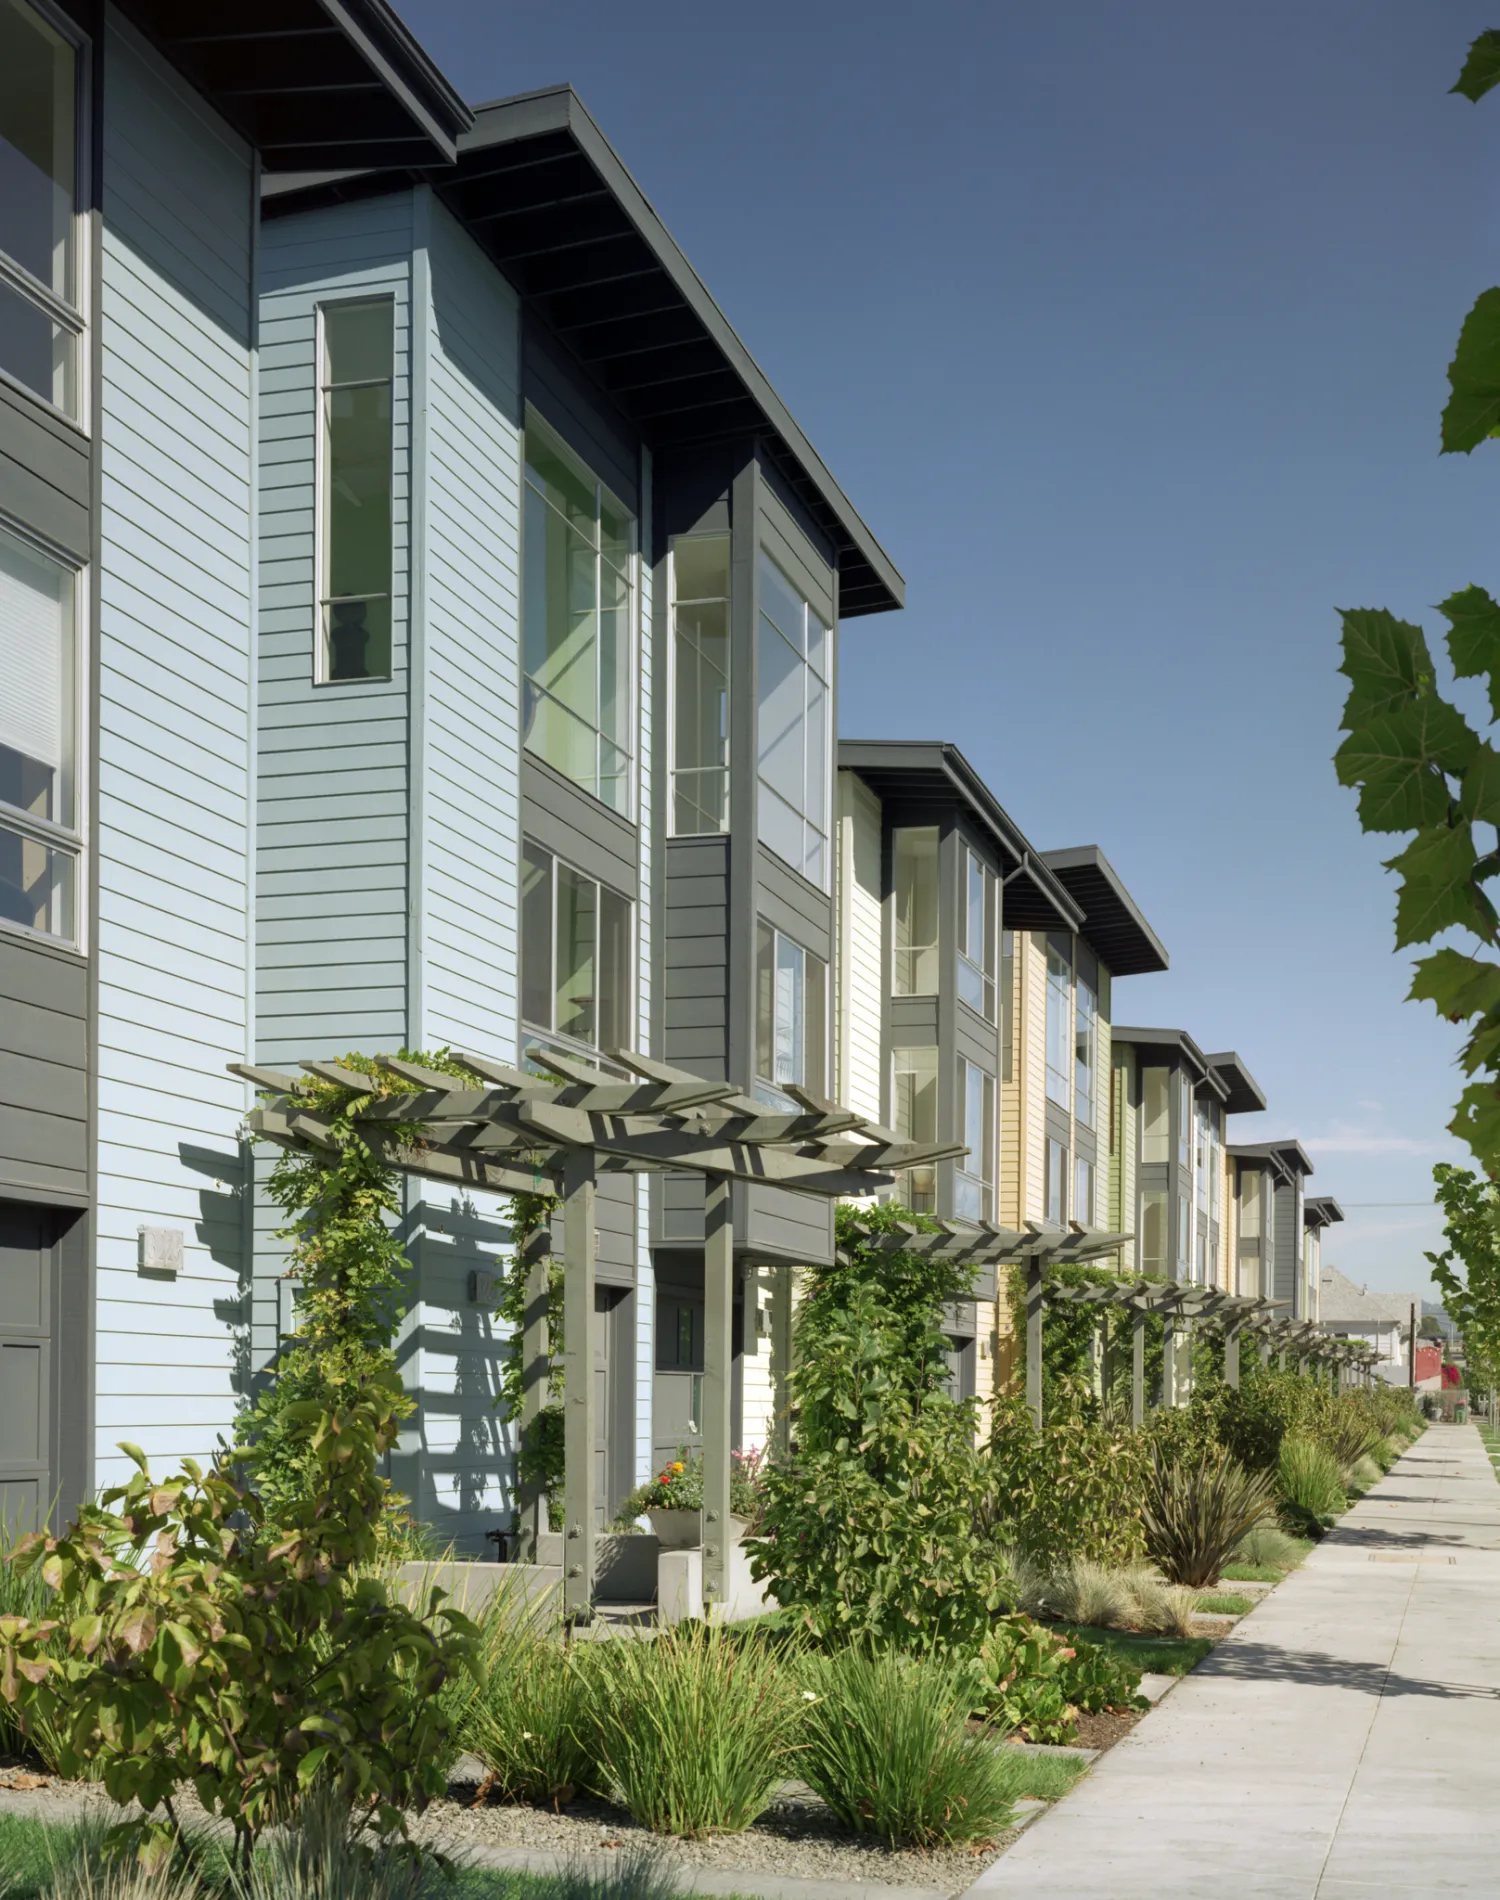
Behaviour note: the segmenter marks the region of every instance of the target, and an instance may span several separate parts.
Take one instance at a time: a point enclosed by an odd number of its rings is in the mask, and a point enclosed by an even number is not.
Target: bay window
[[[1062,1226],[1068,1218],[1068,1150],[1060,1140],[1048,1137],[1045,1149],[1044,1195],[1047,1221],[1056,1226]]]
[[[758,783],[757,828],[761,842],[820,889],[828,889],[829,867],[828,838],[829,827],[831,632],[774,561],[762,551],[758,569],[760,608],[757,644]]]
[[[78,696],[78,583],[74,573],[20,539],[0,531],[0,816],[0,921],[63,942],[77,942],[80,806],[77,778]]]
[[[529,414],[525,430],[522,578],[524,744],[530,752],[617,813],[630,815],[633,736],[635,520],[542,421]]]
[[[1072,1045],[1072,999],[1073,979],[1071,945],[1068,938],[1048,935],[1047,944],[1046,1010],[1046,1096],[1066,1109],[1070,1106],[1074,1057]]]
[[[79,52],[59,20],[22,0],[0,0],[0,370],[68,416],[79,416],[83,321],[78,233]]]
[[[319,680],[331,684],[390,679],[392,669],[394,304],[390,298],[322,304],[318,313],[321,418],[318,457],[318,512]]]
[[[1094,987],[1080,974],[1075,985],[1075,1119],[1086,1127],[1094,1127],[1098,1036],[1097,1027],[1098,1003]]]
[[[902,1138],[927,1144],[936,1143],[938,1122],[938,1049],[928,1046],[896,1048],[892,1060],[892,1127]],[[936,1211],[936,1167],[931,1163],[906,1169],[898,1181],[897,1196],[915,1212],[931,1213]]]
[[[539,1032],[542,1039],[527,1037],[527,1059],[545,1066],[545,1038],[589,1052],[629,1047],[631,1039],[631,994],[634,969],[632,907],[628,899],[557,859],[553,854],[528,841],[523,844],[520,977],[523,1030]]]
[[[936,995],[939,988],[939,932],[938,827],[898,827],[892,834],[893,882],[893,993],[899,995]]]
[[[719,834],[729,829],[729,768],[730,536],[719,534],[677,538],[672,547],[672,757],[671,820],[674,836]]]
[[[1170,1071],[1162,1065],[1150,1065],[1141,1070],[1142,1111],[1141,1116],[1140,1161],[1144,1164],[1166,1164],[1170,1158]]]
[[[957,985],[959,998],[987,1020],[995,1021],[995,940],[996,880],[994,874],[970,847],[964,845],[961,855],[962,875],[960,897],[959,951]]]
[[[1165,1189],[1147,1188],[1141,1191],[1139,1199],[1138,1251],[1139,1269],[1145,1276],[1169,1278],[1167,1195]]]
[[[955,1163],[954,1212],[959,1217],[975,1221],[992,1219],[995,1164],[995,1078],[962,1057],[958,1058],[962,1137],[970,1152]]]
[[[783,1092],[794,1085],[818,1096],[825,1092],[827,1068],[827,968],[822,960],[764,921],[758,919],[756,962],[756,1097],[771,1106],[794,1107],[793,1099]]]

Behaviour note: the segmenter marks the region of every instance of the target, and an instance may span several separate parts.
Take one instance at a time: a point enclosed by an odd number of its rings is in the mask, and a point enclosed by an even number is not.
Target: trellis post
[[[792,1269],[786,1265],[769,1269],[771,1288],[771,1373],[773,1397],[773,1418],[771,1444],[774,1457],[785,1457],[790,1451],[790,1380],[792,1365]]]
[[[1040,1432],[1043,1421],[1043,1359],[1044,1265],[1033,1255],[1026,1260],[1025,1306],[1026,1345],[1026,1401],[1034,1429]]]
[[[596,1235],[596,1159],[592,1148],[569,1148],[563,1162],[564,1292],[564,1495],[563,1610],[567,1618],[585,1620],[592,1614],[595,1541],[595,1471],[596,1437],[594,1364]]]
[[[1170,1309],[1164,1309],[1162,1314],[1163,1328],[1162,1407],[1171,1410],[1176,1404],[1176,1318]]]
[[[1233,1389],[1238,1389],[1240,1382],[1240,1340],[1242,1323],[1232,1318],[1225,1320],[1223,1373],[1225,1384]]]
[[[532,1451],[539,1418],[549,1398],[551,1341],[548,1314],[552,1239],[550,1223],[544,1222],[532,1231],[525,1244],[525,1298],[520,1346],[522,1370],[519,1446]],[[518,1486],[519,1562],[538,1563],[540,1534],[547,1529],[547,1494],[534,1469]]]
[[[705,1321],[702,1433],[704,1441],[702,1583],[705,1614],[727,1602],[729,1577],[732,1332],[734,1264],[731,1182],[712,1179],[705,1188]]]
[[[1132,1423],[1138,1427],[1143,1424],[1145,1416],[1145,1354],[1147,1321],[1148,1315],[1144,1308],[1136,1307],[1132,1314]]]

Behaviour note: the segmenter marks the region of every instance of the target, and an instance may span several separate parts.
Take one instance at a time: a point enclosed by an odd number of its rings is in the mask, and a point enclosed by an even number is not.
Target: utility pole
[[[1417,1381],[1416,1368],[1417,1336],[1417,1308],[1414,1301],[1410,1307],[1409,1390],[1415,1394]]]

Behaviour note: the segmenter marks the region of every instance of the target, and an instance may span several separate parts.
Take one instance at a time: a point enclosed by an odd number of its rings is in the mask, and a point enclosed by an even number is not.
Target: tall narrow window
[[[761,842],[818,887],[827,889],[830,779],[829,731],[832,633],[771,558],[762,552],[759,563],[760,616],[757,644],[758,710],[758,834]]]
[[[1001,932],[1000,989],[1002,1069],[1002,1082],[1009,1083],[1014,1080],[1015,988],[1015,932],[1010,930]]]
[[[75,46],[24,0],[0,0],[0,370],[68,415],[79,414],[79,366],[82,319],[77,255],[78,54]]]
[[[819,1096],[825,1089],[827,1054],[827,969],[823,961],[760,919],[757,925],[756,999],[757,1003],[756,1096],[772,1106],[792,1107],[794,1103],[783,1091],[794,1085]]]
[[[730,536],[718,534],[677,538],[672,549],[673,614],[672,677],[672,829],[679,836],[718,834],[729,829],[729,651]]]
[[[1072,1001],[1073,977],[1070,939],[1050,935],[1047,940],[1046,1059],[1046,1093],[1048,1098],[1066,1108],[1070,1106],[1073,1076],[1074,1054],[1072,1046]]]
[[[1177,1157],[1180,1168],[1190,1169],[1192,1165],[1193,1115],[1193,1092],[1191,1083],[1185,1071],[1178,1070],[1176,1077],[1177,1115]]]
[[[1139,1235],[1138,1249],[1140,1269],[1143,1274],[1161,1278],[1170,1277],[1168,1243],[1167,1196],[1164,1190],[1146,1187],[1140,1194]]]
[[[1082,1156],[1075,1158],[1074,1183],[1073,1218],[1086,1225],[1096,1225],[1096,1175],[1094,1162]]]
[[[1077,1121],[1087,1127],[1095,1126],[1097,1049],[1097,995],[1091,984],[1079,975],[1075,990],[1075,1116]]]
[[[995,908],[996,881],[993,873],[967,845],[961,853],[962,883],[957,987],[959,998],[988,1020],[995,1021]]]
[[[955,1164],[954,1211],[958,1217],[976,1221],[992,1219],[995,1164],[995,1079],[973,1063],[959,1057],[959,1079],[963,1137],[970,1153]]]
[[[1149,1065],[1141,1070],[1142,1106],[1140,1160],[1143,1164],[1166,1164],[1170,1158],[1170,1071],[1162,1065]]]
[[[527,840],[523,847],[521,914],[521,997],[524,1030],[541,1033],[526,1037],[526,1055],[533,1066],[544,1066],[548,1038],[557,1038],[559,1046],[591,1052],[630,1045],[633,959],[632,909],[629,900],[556,859],[553,855]]]
[[[613,810],[629,815],[633,739],[634,607],[634,519],[540,419],[531,415],[526,423],[522,574],[524,744],[529,751]]]
[[[893,885],[893,992],[898,995],[935,995],[939,988],[939,940],[938,827],[900,827],[892,833]]]
[[[319,512],[320,677],[329,684],[390,678],[392,663],[392,556],[394,304],[388,299],[326,304],[319,309],[322,423]]]
[[[936,1047],[905,1047],[894,1050],[892,1061],[892,1127],[902,1138],[928,1144],[937,1142],[938,1054]],[[898,1181],[897,1196],[914,1211],[931,1213],[936,1211],[936,1168],[932,1163],[907,1169]]]
[[[0,920],[62,941],[76,940],[79,837],[76,755],[78,685],[76,580],[73,574],[18,540],[0,532],[0,816]]]
[[[1044,1190],[1047,1221],[1055,1225],[1063,1225],[1068,1218],[1068,1151],[1063,1143],[1053,1138],[1046,1140]]]
[[[1192,1225],[1192,1214],[1190,1200],[1184,1195],[1179,1195],[1177,1201],[1176,1263],[1177,1270],[1175,1276],[1180,1282],[1188,1279]]]

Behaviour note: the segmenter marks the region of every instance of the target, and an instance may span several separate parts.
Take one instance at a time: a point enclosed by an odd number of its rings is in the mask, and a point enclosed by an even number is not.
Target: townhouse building
[[[284,0],[271,16],[248,0],[224,0],[201,18],[154,0],[4,0],[0,7],[0,1249],[0,1516],[13,1524],[71,1505],[122,1467],[114,1441],[128,1436],[160,1461],[203,1451],[233,1427],[245,1352],[242,1297],[249,1262],[240,1124],[246,1092],[223,1068],[253,1047],[250,890],[253,853],[257,210],[261,178],[280,169],[448,157],[469,112],[380,0]]]

